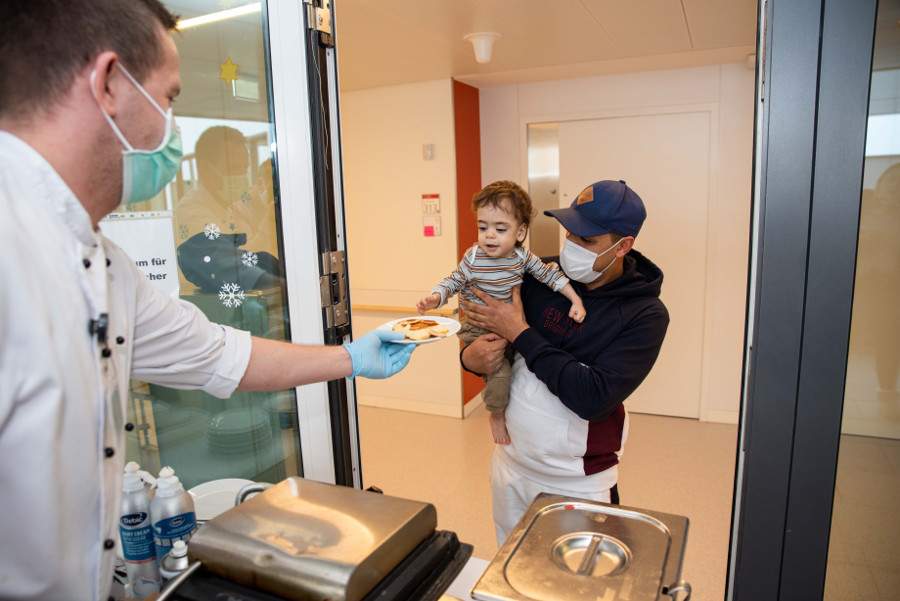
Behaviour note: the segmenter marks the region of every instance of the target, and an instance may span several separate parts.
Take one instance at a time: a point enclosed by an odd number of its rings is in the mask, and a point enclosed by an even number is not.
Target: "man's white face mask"
[[[614,249],[625,238],[622,238],[604,252],[597,254],[567,239],[560,253],[560,264],[567,277],[573,280],[587,284],[594,282],[598,279],[615,263],[616,257],[605,267],[599,272],[593,270],[593,266],[597,258],[601,257]]]

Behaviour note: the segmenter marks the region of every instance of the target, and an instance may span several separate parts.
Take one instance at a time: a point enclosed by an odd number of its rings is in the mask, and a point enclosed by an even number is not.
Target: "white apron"
[[[528,368],[523,357],[517,353],[512,368],[510,402],[505,414],[507,427],[511,440],[511,445],[497,445],[492,461],[490,477],[492,492],[493,514],[498,545],[502,543],[538,493],[545,492],[604,502],[610,502],[610,489],[617,483],[618,465],[588,476],[584,472],[583,457],[586,450],[589,422],[579,417],[564,405]],[[627,437],[628,417],[626,413],[622,436],[622,448]],[[616,455],[623,455],[621,447]]]

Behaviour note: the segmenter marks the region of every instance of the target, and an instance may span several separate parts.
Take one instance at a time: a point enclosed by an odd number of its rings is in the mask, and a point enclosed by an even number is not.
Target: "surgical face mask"
[[[159,146],[152,150],[144,150],[134,149],[124,137],[108,113],[101,107],[102,112],[113,131],[126,149],[122,151],[123,159],[123,178],[120,205],[129,204],[150,199],[160,192],[173,178],[180,167],[183,154],[180,131],[174,120],[171,107],[166,113],[120,63],[116,63],[131,82],[165,119],[165,129]],[[96,74],[95,70],[91,75],[91,91],[99,104],[93,84]]]
[[[612,251],[625,238],[622,238],[603,253],[597,254],[567,239],[560,254],[560,264],[567,277],[573,280],[587,284],[594,282],[601,277],[615,262],[616,257],[605,267],[599,272],[592,270],[596,259]]]

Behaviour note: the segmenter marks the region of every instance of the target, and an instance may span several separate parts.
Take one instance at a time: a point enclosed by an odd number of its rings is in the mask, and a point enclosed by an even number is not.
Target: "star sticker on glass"
[[[238,79],[237,71],[239,67],[239,64],[234,64],[229,56],[227,59],[226,63],[220,63],[220,74],[218,79],[223,79],[229,86],[234,80]]]

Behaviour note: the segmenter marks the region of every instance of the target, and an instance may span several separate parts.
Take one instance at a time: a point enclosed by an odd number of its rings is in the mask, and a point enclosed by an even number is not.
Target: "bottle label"
[[[155,543],[157,554],[157,561],[161,561],[162,557],[170,550],[176,541],[181,540],[188,542],[192,535],[197,530],[196,517],[195,512],[192,511],[156,521],[152,526],[153,536],[153,542]]]
[[[123,556],[126,561],[132,563],[138,563],[155,559],[156,555],[154,546],[152,533],[147,514],[142,512],[125,515],[120,518],[120,534]]]

